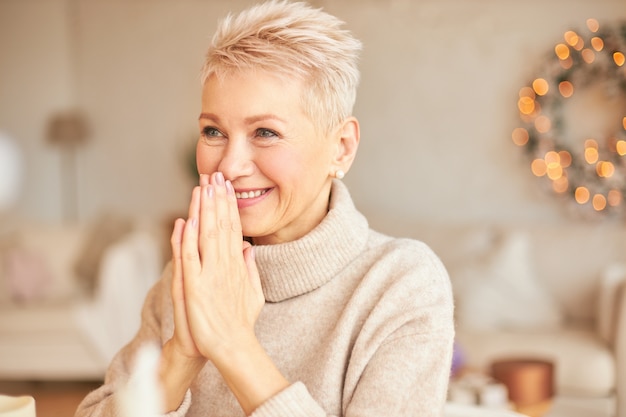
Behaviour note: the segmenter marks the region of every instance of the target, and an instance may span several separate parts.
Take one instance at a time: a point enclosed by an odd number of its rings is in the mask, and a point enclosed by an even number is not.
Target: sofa
[[[91,221],[80,223],[50,223],[15,220],[0,223],[0,380],[101,380],[112,357],[133,335],[138,328],[142,303],[148,290],[160,275],[163,264],[164,249],[162,232],[159,228],[114,214],[105,213]]]
[[[417,238],[429,244],[446,265],[452,281],[455,301],[457,361],[465,368],[489,376],[494,361],[513,359],[537,359],[554,363],[554,404],[563,409],[585,410],[587,416],[626,417],[626,227],[622,221],[573,222],[556,225],[423,224],[409,220],[386,225],[387,219],[380,219],[377,225],[395,235]]]

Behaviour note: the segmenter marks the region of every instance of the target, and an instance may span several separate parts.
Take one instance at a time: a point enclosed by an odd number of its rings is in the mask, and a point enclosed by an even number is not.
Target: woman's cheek
[[[199,174],[210,174],[216,171],[219,163],[219,160],[214,153],[208,151],[206,147],[199,144],[196,149],[196,163]]]

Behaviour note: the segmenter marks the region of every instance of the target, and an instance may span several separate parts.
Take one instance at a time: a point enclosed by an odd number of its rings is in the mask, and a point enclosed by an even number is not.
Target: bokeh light
[[[559,63],[562,68],[566,70],[570,69],[573,65],[574,60],[570,57],[566,58],[568,59],[563,60],[559,60]]]
[[[565,168],[569,167],[570,166],[572,162],[572,158],[571,154],[567,151],[560,151],[559,153],[560,161],[561,165]]]
[[[549,85],[547,81],[542,78],[538,78],[533,81],[532,86],[537,95],[542,96],[546,95],[548,93],[549,89]]]
[[[592,204],[593,208],[597,211],[601,211],[605,209],[607,204],[607,201],[604,195],[600,194],[595,194],[592,200]]]
[[[610,207],[617,207],[621,205],[623,198],[622,192],[618,191],[620,190],[613,189],[608,192],[607,201]]]
[[[523,146],[527,144],[529,139],[529,135],[527,130],[524,128],[519,127],[513,130],[512,137],[513,142],[518,146]]]
[[[564,34],[564,38],[567,44],[571,45],[569,46],[575,47],[579,42],[580,37],[573,31],[566,31]]]
[[[553,190],[557,193],[561,194],[566,192],[568,190],[569,186],[569,182],[566,176],[564,175],[559,178],[553,181],[552,186]]]
[[[535,110],[535,102],[532,98],[528,97],[521,97],[518,102],[518,107],[520,112],[527,115],[532,114]]]
[[[547,174],[547,166],[544,159],[539,158],[532,160],[531,166],[531,170],[534,175],[538,177],[541,177]]]
[[[610,178],[615,172],[615,166],[609,161],[599,161],[596,166],[596,172],[599,177],[604,178]]]
[[[573,84],[569,81],[563,81],[561,82],[560,82],[558,87],[561,94],[564,98],[568,98],[572,96],[574,92],[574,88]]]
[[[570,55],[570,50],[568,46],[564,44],[557,44],[555,47],[555,52],[557,56],[560,60],[566,60]]]
[[[599,37],[593,37],[591,40],[591,44],[594,49],[599,52],[604,48],[604,41]]]
[[[590,193],[588,189],[583,186],[581,186],[576,188],[575,193],[575,199],[578,204],[584,204],[588,202],[590,197]]]
[[[538,132],[542,133],[546,133],[550,130],[551,126],[551,122],[549,118],[544,115],[540,115],[542,116],[537,117],[535,121],[535,127]]]
[[[585,161],[589,164],[594,164],[598,161],[599,155],[598,150],[594,148],[585,148],[584,155]]]
[[[528,97],[532,99],[535,99],[536,97],[534,90],[530,87],[526,86],[522,88],[521,88],[519,92],[519,96],[520,98],[524,97]]]
[[[595,58],[595,53],[590,49],[583,49],[583,50],[581,53],[583,59],[587,64],[591,64],[594,62]]]
[[[587,19],[586,24],[587,26],[590,31],[595,33],[596,32],[599,30],[599,23],[596,19],[592,18],[588,18],[590,19]]]

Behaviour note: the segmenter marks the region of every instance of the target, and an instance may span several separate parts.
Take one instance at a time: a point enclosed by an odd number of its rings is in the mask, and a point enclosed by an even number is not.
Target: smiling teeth
[[[242,193],[236,192],[235,194],[237,199],[246,199],[258,197],[263,194],[265,194],[266,190],[255,190],[257,191],[241,192]]]

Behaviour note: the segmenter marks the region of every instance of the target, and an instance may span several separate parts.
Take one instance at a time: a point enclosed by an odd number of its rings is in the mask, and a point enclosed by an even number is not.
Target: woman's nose
[[[231,180],[231,181],[243,176],[250,176],[254,171],[254,163],[252,157],[253,153],[249,145],[247,140],[236,140],[231,138],[226,146],[221,160],[218,166],[218,170],[224,174],[225,178]]]

